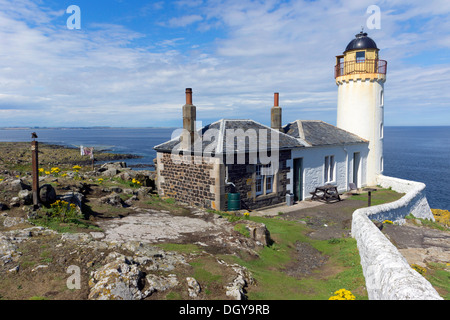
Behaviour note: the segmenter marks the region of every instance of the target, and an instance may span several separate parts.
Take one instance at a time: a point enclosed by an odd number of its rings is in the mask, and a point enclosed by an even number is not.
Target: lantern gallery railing
[[[354,74],[365,73],[375,73],[386,74],[387,70],[387,61],[383,60],[375,59],[363,59],[359,60],[347,61],[339,63],[335,67],[335,78],[341,76]]]

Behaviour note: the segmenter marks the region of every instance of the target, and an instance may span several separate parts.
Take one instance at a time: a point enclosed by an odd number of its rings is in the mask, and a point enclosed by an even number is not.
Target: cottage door
[[[358,189],[360,186],[359,180],[360,162],[360,154],[359,152],[355,152],[353,156],[353,182]]]
[[[297,201],[302,201],[303,199],[303,159],[301,158],[297,158],[299,159],[294,159],[294,168],[293,172],[294,180],[294,200]]]

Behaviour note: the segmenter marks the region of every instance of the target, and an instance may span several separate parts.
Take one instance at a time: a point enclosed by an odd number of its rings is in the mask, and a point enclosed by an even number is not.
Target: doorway
[[[293,178],[294,176],[294,200],[297,201],[302,201],[303,199],[303,158],[297,158],[299,159],[294,159]]]
[[[358,189],[360,186],[360,152],[355,152],[353,155],[353,181],[352,181]]]

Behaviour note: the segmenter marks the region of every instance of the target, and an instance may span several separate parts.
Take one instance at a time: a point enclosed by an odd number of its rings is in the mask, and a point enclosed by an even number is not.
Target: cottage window
[[[334,156],[332,155],[325,157],[324,170],[324,181],[325,183],[334,181],[335,171],[335,165]]]
[[[256,168],[256,180],[255,178],[256,195],[261,195],[263,192],[263,183],[264,177],[261,173],[262,166],[261,165],[257,165]]]
[[[272,169],[270,165],[256,165],[255,189],[256,195],[261,195],[271,193],[273,192],[273,185],[274,177],[272,171]]]

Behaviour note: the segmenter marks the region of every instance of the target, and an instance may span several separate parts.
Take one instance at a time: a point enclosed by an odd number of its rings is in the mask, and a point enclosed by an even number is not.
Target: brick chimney
[[[271,128],[280,131],[282,131],[282,110],[279,106],[279,93],[274,93],[274,105],[271,109]]]
[[[187,150],[192,149],[195,138],[196,129],[195,125],[196,119],[196,107],[192,103],[192,88],[186,88],[186,103],[183,107],[183,129],[185,130],[182,136],[182,141],[181,146],[183,150]]]

